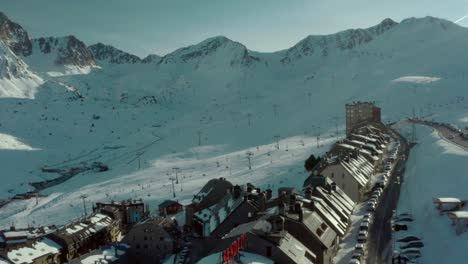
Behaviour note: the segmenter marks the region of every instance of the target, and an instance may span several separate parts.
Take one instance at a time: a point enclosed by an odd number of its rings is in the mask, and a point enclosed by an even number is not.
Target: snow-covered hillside
[[[40,77],[30,71],[27,65],[10,50],[6,45],[6,44],[0,41],[0,97],[32,98],[36,92],[37,87],[41,85],[43,81]]]
[[[398,206],[397,213],[410,213],[414,218],[414,222],[409,223],[409,230],[396,233],[394,241],[409,235],[421,237],[425,247],[421,248],[422,256],[421,263],[465,263],[468,256],[466,249],[468,238],[467,233],[456,235],[455,228],[446,214],[440,215],[433,202],[433,198],[446,197],[456,197],[462,200],[467,200],[466,186],[468,182],[466,175],[466,162],[468,155],[468,150],[462,148],[441,137],[438,133],[430,128],[417,125],[418,144],[413,149],[408,161]],[[398,125],[401,131],[409,131],[412,127],[405,122]],[[405,243],[394,243],[396,250]],[[465,110],[465,117],[468,115]]]
[[[0,98],[0,164],[2,168],[0,200],[30,189],[27,183],[56,178],[58,174],[42,172],[41,168],[68,169],[102,162],[110,166],[107,172],[84,172],[65,182],[41,192],[49,196],[36,201],[16,201],[0,209],[0,227],[5,227],[14,222],[18,224],[34,224],[62,223],[82,213],[79,195],[88,194],[88,206],[95,201],[141,197],[154,208],[158,202],[171,197],[170,182],[174,167],[178,167],[184,180],[176,186],[177,199],[186,201],[210,178],[225,177],[236,183],[252,182],[262,187],[285,185],[301,186],[304,179],[303,162],[311,153],[322,153],[344,130],[344,104],[356,100],[374,100],[383,108],[384,121],[394,121],[411,115],[414,107],[418,115],[434,113],[433,117],[466,125],[467,91],[464,87],[468,56],[464,49],[468,42],[468,30],[444,20],[429,17],[407,20],[397,23],[387,19],[370,29],[350,30],[326,36],[309,36],[290,49],[272,53],[253,52],[241,44],[223,37],[215,37],[173,52],[163,57],[151,56],[146,63],[108,63],[114,58],[123,58],[128,56],[110,48],[103,49],[99,54],[85,47],[100,67],[90,66],[88,74],[68,75],[62,66],[53,65],[58,53],[44,53],[46,45],[35,39],[32,55],[22,57],[47,80],[38,88],[33,100]],[[247,151],[252,151],[252,171],[247,168]],[[58,40],[59,47],[70,46]],[[317,135],[321,146],[317,149]]]

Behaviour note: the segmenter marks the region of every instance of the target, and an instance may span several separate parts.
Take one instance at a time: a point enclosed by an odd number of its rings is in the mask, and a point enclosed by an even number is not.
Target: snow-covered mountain
[[[32,45],[28,34],[19,24],[15,23],[8,18],[3,12],[0,12],[0,38],[14,53],[19,54],[23,56],[29,56],[32,51]]]
[[[105,45],[101,43],[97,43],[88,47],[94,56],[96,60],[113,64],[132,64],[139,63],[142,61],[138,56],[130,54],[114,47],[110,45]]]
[[[0,41],[0,97],[33,98],[36,91],[37,87],[43,83],[43,80],[38,76],[30,71],[27,65],[10,50],[4,42]]]
[[[47,73],[48,75],[77,74],[88,73],[92,68],[96,66],[93,54],[82,41],[71,35],[70,36],[60,37],[52,37],[32,39],[32,51],[30,55],[24,57],[24,60],[36,71],[42,73]]]
[[[443,19],[428,17],[409,19],[397,23],[388,19],[371,28],[350,30],[324,36],[308,36],[290,49],[269,53],[251,51],[243,45],[224,37],[215,37],[160,57],[152,55],[142,60],[112,47],[98,44],[88,47],[74,37],[36,39],[31,41],[31,55],[12,51],[13,44],[4,38],[0,60],[8,61],[7,67],[0,68],[3,77],[17,61],[41,75],[46,81],[38,87],[33,100],[0,98],[0,127],[0,165],[2,169],[0,199],[31,189],[28,183],[56,178],[57,174],[40,171],[42,167],[66,169],[102,162],[109,166],[110,171],[82,173],[64,183],[41,192],[50,196],[40,199],[38,205],[28,201],[17,201],[0,209],[0,227],[7,227],[12,221],[21,224],[63,223],[81,214],[80,195],[87,194],[89,201],[142,197],[154,207],[158,202],[171,196],[169,176],[173,167],[180,167],[182,183],[176,187],[177,200],[186,201],[211,177],[224,177],[236,183],[251,182],[258,186],[275,188],[285,184],[300,187],[306,175],[303,171],[303,162],[311,152],[322,153],[344,130],[344,103],[357,100],[373,100],[383,108],[384,121],[393,121],[412,115],[412,110],[464,126],[468,123],[467,105],[468,55],[465,51],[468,41],[468,30]],[[87,74],[66,75],[66,65],[88,68]],[[247,168],[246,151],[252,151],[252,171]],[[16,88],[1,86],[6,92]]]
[[[151,54],[147,56],[142,60],[142,63],[158,63],[161,59],[162,58],[158,55],[155,54]]]

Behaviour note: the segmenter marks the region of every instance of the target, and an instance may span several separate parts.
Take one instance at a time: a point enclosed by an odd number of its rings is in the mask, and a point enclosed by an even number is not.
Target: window
[[[343,174],[345,173],[342,173],[342,177],[343,179],[345,175]]]
[[[144,236],[144,240],[146,241],[147,240],[147,236]]]
[[[148,247],[148,245],[146,244],[144,244],[144,248],[147,249]]]
[[[331,175],[331,178],[334,178],[334,173],[332,171]]]
[[[138,250],[140,248],[140,244],[137,244],[136,247]]]
[[[160,237],[160,241],[163,241],[164,239],[164,237]]]

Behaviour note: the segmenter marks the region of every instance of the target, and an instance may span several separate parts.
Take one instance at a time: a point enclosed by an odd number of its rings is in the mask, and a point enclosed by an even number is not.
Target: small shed
[[[454,212],[450,212],[447,214],[449,218],[453,221],[452,224],[455,225],[456,233],[458,235],[466,231],[468,226],[468,211],[452,211]]]
[[[159,204],[159,211],[160,215],[173,215],[178,213],[183,210],[183,204],[182,206],[179,202],[171,200],[165,200],[165,201]]]
[[[461,209],[465,204],[465,202],[457,198],[453,198],[447,197],[445,198],[435,198],[434,197],[433,202],[438,210],[439,210],[441,214],[444,212],[456,211]]]

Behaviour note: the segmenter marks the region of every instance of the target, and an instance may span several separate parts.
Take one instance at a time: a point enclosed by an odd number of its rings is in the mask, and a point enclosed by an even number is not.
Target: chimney
[[[309,206],[309,210],[311,211],[315,211],[315,201],[311,201],[310,205]]]
[[[296,214],[297,212],[298,216],[298,220],[299,222],[303,222],[303,212],[301,203],[297,202],[294,205],[294,210]]]
[[[284,229],[284,221],[285,221],[283,217],[279,216],[273,221],[275,221],[276,231],[283,231]]]
[[[285,203],[286,201],[286,192],[282,191],[279,196],[279,202],[281,203]]]
[[[311,187],[307,187],[305,191],[305,198],[307,199],[311,199],[312,195],[312,189]]]
[[[235,185],[234,188],[234,197],[233,195],[234,199],[238,200],[236,199],[240,198],[241,192],[241,187],[239,185]]]
[[[248,186],[247,188],[247,192],[251,193],[253,189],[251,186]]]
[[[256,188],[256,192],[259,193],[261,192],[261,189],[260,188]]]
[[[294,194],[290,194],[289,203],[289,212],[292,213],[294,212],[294,206],[296,202],[297,198],[296,200],[296,195]]]
[[[266,192],[266,199],[267,201],[271,199],[272,197],[272,190],[271,189],[267,189]]]
[[[330,184],[327,184],[325,187],[327,191],[328,194],[331,194],[332,188]]]
[[[285,205],[284,203],[280,201],[279,205],[278,206],[278,210],[280,215],[285,215]]]
[[[337,185],[334,181],[331,185],[331,189],[335,192],[336,192],[337,186]]]
[[[265,192],[261,192],[258,196],[259,202],[258,200],[259,204],[259,211],[261,211],[261,212],[266,210],[266,196]]]

